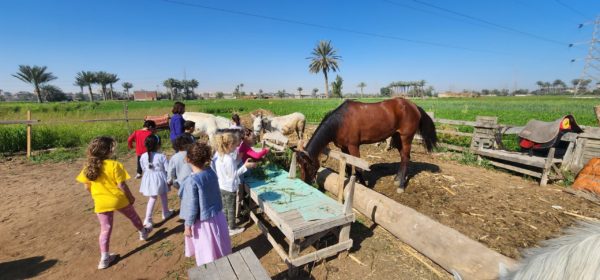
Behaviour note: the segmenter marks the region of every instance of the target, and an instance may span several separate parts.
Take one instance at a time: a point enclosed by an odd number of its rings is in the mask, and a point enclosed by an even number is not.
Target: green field
[[[68,148],[85,145],[93,137],[99,135],[112,135],[121,142],[125,141],[129,131],[138,128],[142,121],[132,121],[127,125],[123,122],[78,123],[77,120],[93,119],[124,118],[125,101],[87,103],[81,102],[36,104],[32,103],[0,103],[0,120],[25,120],[27,110],[31,110],[33,119],[39,119],[42,123],[33,127],[33,150],[60,147]],[[567,97],[534,97],[504,97],[462,98],[413,100],[426,110],[434,112],[436,118],[463,120],[475,120],[476,115],[498,116],[500,124],[524,125],[529,119],[554,120],[566,114],[573,114],[580,124],[596,126],[597,122],[592,108],[600,103],[600,99],[575,99]],[[268,99],[266,100],[197,100],[185,102],[187,111],[200,111],[228,117],[234,112],[244,114],[260,108],[268,110],[280,115],[296,112],[302,112],[310,123],[318,123],[327,112],[340,104],[342,99],[310,99],[306,100],[280,99]],[[25,125],[0,125],[0,153],[11,153],[25,150]],[[157,102],[127,102],[129,118],[142,118],[146,115],[157,115],[169,113],[172,105],[172,101],[159,101]],[[459,141],[455,139],[441,138],[461,144],[468,140]],[[366,99],[365,102],[375,102],[382,99]]]

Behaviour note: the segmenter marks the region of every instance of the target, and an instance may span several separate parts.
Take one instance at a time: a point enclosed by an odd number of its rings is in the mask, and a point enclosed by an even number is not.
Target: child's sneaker
[[[137,179],[138,179],[142,178],[142,174],[138,173],[137,173],[135,177]]]
[[[140,236],[140,240],[142,241],[146,241],[148,238],[149,233],[153,230],[152,226],[149,227],[145,225],[143,229],[139,231]]]
[[[229,231],[229,235],[232,236],[236,235],[243,232],[246,229],[241,227],[237,227],[235,228],[230,228]]]
[[[168,209],[170,210],[166,213],[163,213],[162,216],[162,220],[164,221],[168,219],[173,216],[174,212],[173,209]]]
[[[98,268],[99,270],[108,268],[112,262],[116,259],[116,255],[109,255],[107,258],[103,259],[101,257],[100,263],[99,261]]]

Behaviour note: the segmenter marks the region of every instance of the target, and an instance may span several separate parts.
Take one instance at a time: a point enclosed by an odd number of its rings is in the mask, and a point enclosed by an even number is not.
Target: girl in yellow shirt
[[[99,240],[101,258],[97,269],[106,269],[117,256],[109,254],[109,245],[113,222],[113,215],[114,211],[119,211],[129,219],[139,232],[141,240],[146,240],[152,228],[143,226],[140,218],[134,209],[133,205],[135,198],[131,193],[125,181],[129,179],[129,175],[121,163],[117,161],[109,159],[114,153],[116,146],[116,142],[112,137],[100,136],[92,140],[87,149],[87,161],[83,169],[76,179],[79,182],[83,183],[91,195],[94,201],[95,212],[100,223],[101,230]]]

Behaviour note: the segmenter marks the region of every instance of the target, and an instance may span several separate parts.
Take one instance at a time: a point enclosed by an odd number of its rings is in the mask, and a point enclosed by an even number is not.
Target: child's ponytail
[[[86,164],[84,168],[84,173],[87,178],[92,181],[96,180],[100,176],[104,160],[108,159],[113,152],[116,146],[116,142],[113,138],[105,136],[101,136],[93,139],[90,143],[87,149],[87,156],[88,156]]]

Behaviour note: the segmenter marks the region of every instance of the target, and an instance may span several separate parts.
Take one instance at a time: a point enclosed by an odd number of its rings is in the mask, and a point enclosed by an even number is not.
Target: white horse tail
[[[525,257],[520,263],[516,271],[512,271],[500,279],[513,279],[517,280],[526,279],[553,280],[551,279],[570,280],[591,280],[600,279],[600,222],[587,222],[581,223],[567,231],[566,235],[543,242],[544,247],[526,250]]]

